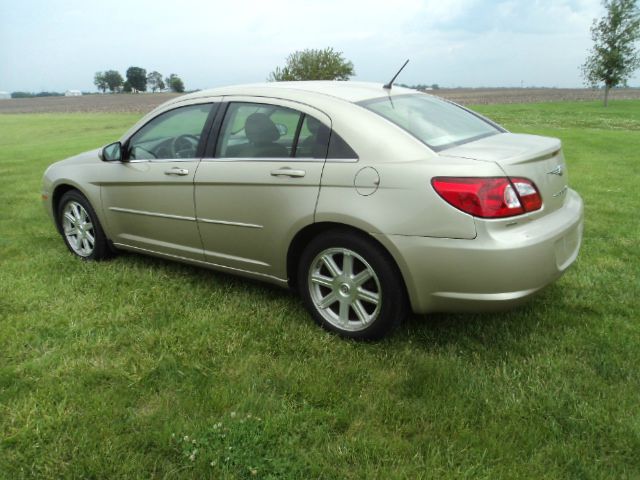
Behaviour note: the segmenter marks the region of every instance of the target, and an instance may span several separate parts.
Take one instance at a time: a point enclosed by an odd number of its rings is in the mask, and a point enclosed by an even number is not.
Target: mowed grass
[[[0,116],[0,172],[2,176],[0,230],[0,478],[347,478],[580,478],[640,478],[640,262],[639,257],[640,101],[618,101],[606,110],[596,103],[484,106],[477,109],[514,131],[556,136],[562,138],[572,186],[582,194],[586,209],[586,230],[580,258],[566,275],[523,308],[500,314],[413,316],[392,338],[376,343],[355,343],[327,334],[314,325],[295,296],[287,292],[218,273],[130,254],[102,263],[79,262],[66,249],[40,204],[40,178],[48,163],[114,140],[136,120],[136,115],[92,114]]]

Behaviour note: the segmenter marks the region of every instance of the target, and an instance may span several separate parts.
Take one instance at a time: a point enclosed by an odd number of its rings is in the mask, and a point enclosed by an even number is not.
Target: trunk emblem
[[[549,174],[561,176],[563,175],[563,169],[562,165],[558,165],[558,166],[550,171],[546,173]]]

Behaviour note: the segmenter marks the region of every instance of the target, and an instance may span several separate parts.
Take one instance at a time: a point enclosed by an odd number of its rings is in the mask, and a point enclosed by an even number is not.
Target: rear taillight
[[[502,218],[522,214],[540,209],[542,205],[542,199],[534,183],[527,179],[523,178],[493,177],[437,177],[432,179],[432,185],[436,191],[442,198],[455,207],[474,216],[485,218]]]

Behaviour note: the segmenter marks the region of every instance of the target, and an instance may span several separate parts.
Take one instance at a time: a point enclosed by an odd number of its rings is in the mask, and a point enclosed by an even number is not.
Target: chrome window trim
[[[215,157],[211,158],[203,158],[202,161],[205,162],[214,162],[218,161],[223,162],[274,162],[303,162],[307,163],[309,162],[316,163],[326,161],[323,159],[307,158],[285,157]]]
[[[305,163],[356,163],[360,160],[358,158],[342,159],[329,159],[306,157],[212,157],[214,158],[208,157],[201,160],[203,162],[250,162],[285,162],[298,163],[296,162]]]
[[[335,158],[331,159],[327,159],[326,162],[329,163],[357,163],[359,162],[359,158],[343,158],[345,159],[338,158]]]

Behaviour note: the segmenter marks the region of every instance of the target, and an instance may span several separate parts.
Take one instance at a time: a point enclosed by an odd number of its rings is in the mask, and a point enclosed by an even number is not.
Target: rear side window
[[[456,105],[424,94],[411,94],[399,96],[390,96],[364,101],[359,104],[376,113],[406,130],[435,151],[439,151],[503,132],[499,127]]]
[[[292,156],[296,133],[303,114],[299,112],[288,108],[263,104],[241,103],[231,103],[228,108],[223,122],[218,143],[216,149],[216,157],[237,158],[286,158]]]
[[[327,159],[358,159],[358,156],[352,148],[334,131],[331,134],[328,151]]]
[[[234,102],[229,104],[222,124],[216,148],[215,157],[220,158],[294,158],[302,160],[307,159],[357,159],[357,155],[341,137],[327,126],[312,116],[290,108],[266,104]]]
[[[331,132],[329,128],[316,119],[308,115],[304,115],[303,123],[301,124],[295,156],[297,158],[304,158],[325,159],[327,156],[327,151],[329,143],[329,139]]]
[[[354,150],[334,131],[314,118],[307,115],[305,115],[301,128],[295,156],[299,158],[344,159],[357,159],[358,157]]]

